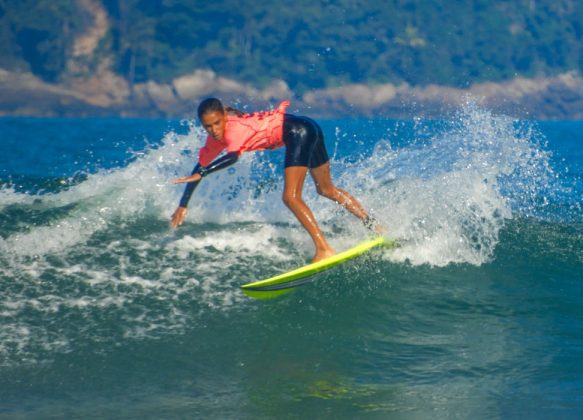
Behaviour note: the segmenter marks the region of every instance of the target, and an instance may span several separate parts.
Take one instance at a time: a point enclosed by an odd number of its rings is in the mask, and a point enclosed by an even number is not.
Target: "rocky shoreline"
[[[446,113],[460,108],[468,100],[495,111],[519,118],[546,119],[583,119],[583,78],[579,73],[571,72],[553,76],[528,79],[520,77],[500,83],[478,83],[463,89],[436,85],[418,86],[385,84],[377,85],[355,84],[306,92],[299,95],[291,90],[283,80],[275,80],[267,87],[260,89],[238,81],[225,78],[209,70],[194,70],[167,83],[148,82],[134,84],[112,72],[113,53],[98,51],[112,29],[112,22],[101,0],[78,0],[76,4],[85,14],[84,31],[78,35],[74,42],[58,84],[47,83],[30,73],[11,71],[0,68],[0,116],[79,117],[101,116],[190,118],[194,116],[197,104],[202,97],[216,96],[243,109],[256,109],[276,104],[281,99],[288,98],[292,100],[292,112],[305,112],[316,117],[372,116],[394,118],[439,117]]]
[[[306,92],[301,97],[293,93],[284,81],[278,80],[263,89],[222,77],[209,70],[197,70],[165,84],[152,81],[133,85],[106,69],[97,72],[89,78],[72,78],[59,84],[47,83],[29,73],[17,73],[0,69],[0,116],[68,117],[101,117],[105,116],[193,118],[198,100],[208,96],[216,96],[231,104],[252,110],[271,105],[284,98],[292,98],[292,112],[307,112],[316,117],[370,116],[393,118],[437,117],[458,108],[470,100],[493,111],[518,118],[561,120],[583,119],[583,77],[575,72],[565,73],[554,77],[520,78],[500,83],[485,83],[475,84],[463,89],[435,85],[417,86],[384,84],[380,85],[357,84]]]

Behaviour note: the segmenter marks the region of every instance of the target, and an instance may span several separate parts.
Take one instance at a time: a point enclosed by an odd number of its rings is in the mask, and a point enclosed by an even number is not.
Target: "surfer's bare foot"
[[[320,261],[333,256],[335,255],[335,252],[331,249],[328,250],[318,251],[312,260],[313,263]]]
[[[377,224],[372,228],[373,232],[379,236],[386,236],[388,232],[388,230],[383,226],[379,224]]]
[[[370,216],[367,216],[364,220],[363,218],[363,223],[365,227],[379,236],[385,236],[387,233],[387,229],[382,225],[374,218]]]

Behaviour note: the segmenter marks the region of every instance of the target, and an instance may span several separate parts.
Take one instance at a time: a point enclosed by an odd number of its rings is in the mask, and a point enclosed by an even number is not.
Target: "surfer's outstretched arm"
[[[171,227],[176,228],[182,224],[186,215],[187,211],[187,206],[192,194],[200,181],[200,177],[198,180],[184,181],[189,183],[186,186],[182,196],[178,207],[173,214],[171,220]],[[197,163],[194,168],[192,172],[190,177],[183,177],[178,179],[173,182],[176,182],[182,179],[191,178],[199,173],[200,168],[200,164]]]
[[[232,165],[237,161],[239,156],[237,152],[230,152],[212,162],[208,166],[204,167],[197,163],[194,168],[190,176],[178,178],[173,183],[188,183],[181,198],[179,206],[172,216],[171,225],[174,229],[182,224],[187,212],[188,203],[195,189],[203,177],[213,172],[223,169]]]

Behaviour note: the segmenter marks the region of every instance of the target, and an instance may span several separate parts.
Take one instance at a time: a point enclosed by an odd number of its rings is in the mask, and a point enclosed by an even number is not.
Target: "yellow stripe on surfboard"
[[[393,246],[395,241],[386,239],[383,237],[378,237],[370,240],[364,241],[353,247],[345,251],[328,258],[270,278],[245,284],[241,286],[245,294],[254,297],[273,297],[289,291],[295,287],[310,281],[308,277],[342,263],[348,260],[358,256],[376,247],[383,246]]]

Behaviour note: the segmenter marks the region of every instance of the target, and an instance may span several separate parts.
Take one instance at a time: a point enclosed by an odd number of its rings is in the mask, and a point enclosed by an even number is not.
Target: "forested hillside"
[[[57,83],[95,71],[103,65],[132,84],[151,80],[164,83],[196,69],[212,70],[219,75],[261,87],[276,79],[283,80],[296,92],[353,83],[407,83],[416,87],[431,83],[460,87],[478,82],[507,80],[519,76],[550,76],[571,70],[583,71],[583,0],[510,0],[506,1],[402,0],[294,0],[247,1],[237,0],[0,0],[0,68],[10,71],[29,71],[46,82]],[[96,9],[105,11],[100,24],[96,25]],[[89,22],[95,27],[93,37],[85,32]]]

